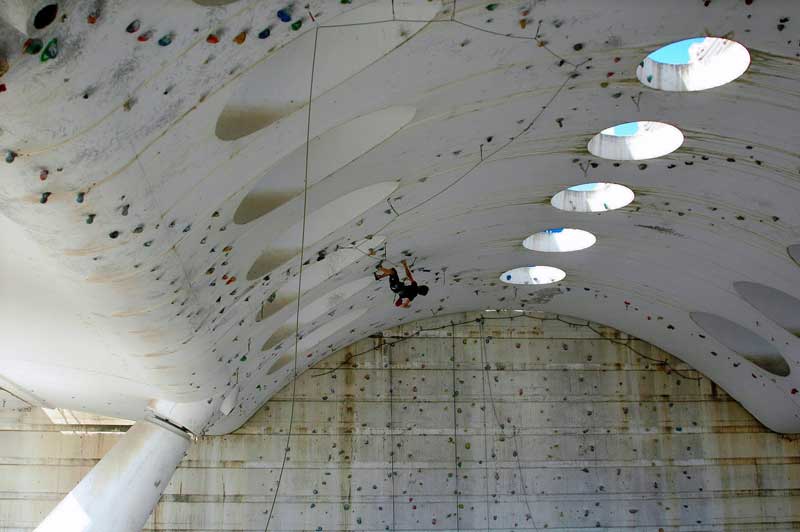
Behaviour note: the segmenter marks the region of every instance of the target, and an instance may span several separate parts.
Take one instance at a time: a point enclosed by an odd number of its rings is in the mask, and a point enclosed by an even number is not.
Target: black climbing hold
[[[96,216],[96,214],[88,214],[86,219],[86,223],[88,224],[92,224]]]
[[[43,192],[41,195],[40,199],[40,203],[43,204],[47,203],[48,199],[52,194],[51,192]]]
[[[78,192],[76,196],[76,202],[79,203],[79,204],[84,202],[85,197],[85,193],[83,192]]]
[[[38,11],[35,16],[33,22],[34,29],[43,29],[52,23],[56,18],[58,11],[58,4],[48,4]]]
[[[119,235],[120,234],[118,230],[117,232],[116,230],[109,233],[109,237],[112,239],[116,239]]]

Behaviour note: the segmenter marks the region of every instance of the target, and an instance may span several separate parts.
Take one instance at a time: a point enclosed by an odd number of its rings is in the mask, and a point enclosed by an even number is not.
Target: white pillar
[[[196,405],[180,405],[171,412],[194,412],[184,423],[172,417],[164,422],[165,402],[154,403],[154,415],[136,423],[122,438],[56,507],[34,532],[140,532],[181,460],[185,455],[193,439],[192,433],[178,427],[202,428],[198,423],[203,417],[207,420],[215,405],[207,402]]]

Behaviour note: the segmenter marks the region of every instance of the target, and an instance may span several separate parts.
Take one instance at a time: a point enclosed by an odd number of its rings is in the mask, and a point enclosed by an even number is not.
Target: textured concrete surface
[[[290,448],[269,531],[495,530],[732,531],[789,531],[800,527],[800,439],[771,433],[715,384],[684,363],[649,344],[609,328],[568,317],[490,313],[479,314],[470,312],[431,319],[385,331],[382,338],[364,339],[322,361],[299,378],[296,388],[286,387],[234,434],[202,438],[189,453],[167,488],[146,530],[171,531],[263,531],[275,492],[291,419]],[[0,415],[0,531],[29,531],[120,437],[107,434],[65,435],[39,411],[6,397]],[[68,428],[96,430],[105,426],[98,424]]]

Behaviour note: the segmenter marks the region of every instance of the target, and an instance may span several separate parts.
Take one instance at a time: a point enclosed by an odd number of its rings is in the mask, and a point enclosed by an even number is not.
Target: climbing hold
[[[229,246],[225,246],[222,251],[225,253],[227,253],[231,251],[232,250],[232,246],[228,245]]]
[[[206,40],[209,44],[217,44],[219,41],[219,37],[214,34],[209,34]]]
[[[8,150],[5,157],[5,161],[10,164],[11,163],[13,163],[17,156],[17,154],[13,151],[12,150]]]
[[[352,0],[340,0],[340,3],[343,4],[351,4],[352,2]]]
[[[170,45],[172,42],[172,34],[167,34],[163,36],[158,40],[159,47],[160,46],[165,47]]]
[[[90,24],[96,24],[98,18],[98,14],[95,12],[91,12],[87,17],[87,23]]]
[[[41,169],[39,177],[41,181],[45,181],[47,178],[49,174],[49,170],[45,169]]]
[[[236,44],[240,45],[244,43],[247,37],[247,31],[245,30],[236,35],[233,40]]]
[[[43,47],[43,42],[39,39],[27,39],[23,45],[23,51],[31,55],[35,55],[39,53]]]
[[[140,28],[140,22],[138,19],[133,21],[127,26],[126,31],[129,33],[136,33]]]
[[[263,30],[258,34],[258,38],[263,40],[264,39],[268,38],[270,36],[271,32],[270,28],[268,27]]]
[[[291,20],[291,15],[288,9],[281,9],[277,11],[277,15],[279,19],[283,22],[290,22]]]
[[[6,92],[7,91],[7,87],[6,84],[2,83],[4,84],[0,84],[0,93]]]
[[[232,276],[226,281],[226,285],[229,285],[235,282],[236,282],[237,279],[236,276]]]
[[[144,224],[139,224],[133,229],[133,233],[135,234],[139,234],[143,232],[144,228]]]
[[[9,63],[8,62],[5,58],[1,57],[0,58],[0,77],[1,77],[7,73],[10,67]]]
[[[96,214],[88,214],[86,219],[86,223],[88,224],[92,224],[96,216]]]
[[[521,29],[525,29],[528,23],[528,20],[524,18],[523,18],[519,20],[519,24],[521,28]]]
[[[143,244],[146,247],[150,247],[152,245],[153,241],[151,240],[147,241]]]
[[[498,4],[496,3],[491,3],[486,6],[486,9],[489,11],[494,11],[498,6]]]
[[[58,42],[57,38],[52,38],[47,44],[41,52],[40,59],[42,63],[47,62],[48,60],[56,58],[59,52],[58,47]]]
[[[48,199],[52,194],[51,192],[43,192],[41,195],[40,199],[40,203],[43,204],[47,203]]]
[[[126,112],[130,111],[133,106],[135,103],[135,99],[133,98],[128,98],[123,104],[123,108]]]
[[[80,204],[84,202],[85,194],[84,192],[78,192],[76,196],[76,202]]]
[[[152,33],[153,32],[147,31],[138,36],[137,39],[140,42],[146,42],[151,39]]]
[[[109,237],[112,239],[116,239],[119,235],[120,234],[118,230],[117,232],[116,230],[109,233]]]
[[[300,29],[302,25],[302,19],[300,19],[291,24],[291,29],[294,31],[296,31]]]

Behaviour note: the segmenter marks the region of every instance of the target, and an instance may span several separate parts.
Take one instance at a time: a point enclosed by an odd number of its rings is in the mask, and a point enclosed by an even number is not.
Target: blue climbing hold
[[[172,42],[172,37],[171,33],[166,35],[162,36],[158,41],[159,46],[165,47],[170,45]]]
[[[288,9],[281,9],[277,11],[277,15],[279,19],[283,22],[290,22],[292,17]]]
[[[258,38],[263,40],[264,39],[268,38],[270,36],[271,32],[270,28],[266,28],[259,33],[258,34]]]

